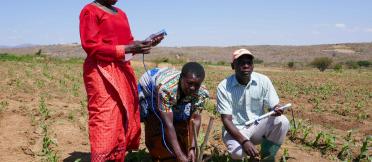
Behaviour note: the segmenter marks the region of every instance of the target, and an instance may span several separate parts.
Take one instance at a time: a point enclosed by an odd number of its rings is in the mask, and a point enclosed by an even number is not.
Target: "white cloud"
[[[346,25],[342,23],[338,23],[334,25],[336,26],[334,27],[339,28],[346,28]]]

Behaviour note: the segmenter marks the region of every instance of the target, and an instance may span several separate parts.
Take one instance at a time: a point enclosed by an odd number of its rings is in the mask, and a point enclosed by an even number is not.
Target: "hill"
[[[252,51],[258,59],[262,60],[266,63],[285,63],[291,61],[308,63],[314,58],[323,56],[332,57],[335,61],[356,60],[372,60],[372,43],[344,43],[342,44],[327,44],[321,45],[299,46],[264,45],[246,46],[216,47],[204,47],[200,46],[196,47],[156,47],[150,55],[146,55],[146,60],[152,61],[161,59],[165,60],[169,59],[174,60],[211,62],[215,63],[219,62],[230,63],[230,53],[234,50],[240,48],[246,48]],[[41,50],[42,54],[58,57],[85,57],[85,53],[81,47],[81,44],[64,44],[26,47],[16,48],[0,48],[0,53],[29,54],[33,54]],[[137,56],[134,60],[139,60],[143,58]]]

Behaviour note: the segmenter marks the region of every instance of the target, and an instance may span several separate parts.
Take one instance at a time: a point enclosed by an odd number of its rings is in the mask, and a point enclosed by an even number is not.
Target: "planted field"
[[[82,59],[60,59],[43,56],[30,56],[0,55],[0,161],[89,161],[89,148],[85,89],[82,80]],[[273,68],[257,65],[255,71],[265,74],[270,77],[283,103],[293,103],[293,112],[287,110],[286,115],[292,124],[285,143],[282,147],[276,158],[288,161],[328,161],[353,160],[370,161],[372,153],[372,103],[372,69],[355,69],[338,72],[331,70],[320,72],[316,69],[293,70],[282,68]],[[229,65],[221,66],[205,64],[207,75],[204,83],[210,91],[212,98],[203,114],[203,132],[205,132],[210,115],[216,117],[210,139],[205,152],[209,157],[211,161],[229,161],[225,147],[221,140],[221,123],[215,111],[215,95],[217,83],[233,73]],[[143,140],[140,151],[129,153],[128,161],[148,160]],[[141,62],[132,62],[138,77],[145,71]],[[146,63],[148,68],[154,67],[154,63]],[[174,65],[176,69],[182,65]]]

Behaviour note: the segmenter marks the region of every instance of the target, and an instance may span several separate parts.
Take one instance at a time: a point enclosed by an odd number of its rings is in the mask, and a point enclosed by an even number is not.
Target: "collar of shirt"
[[[239,86],[248,87],[252,85],[254,86],[257,85],[257,76],[253,73],[255,72],[252,72],[250,81],[249,81],[247,85],[243,85],[238,82],[236,78],[236,75],[233,75],[232,86]]]

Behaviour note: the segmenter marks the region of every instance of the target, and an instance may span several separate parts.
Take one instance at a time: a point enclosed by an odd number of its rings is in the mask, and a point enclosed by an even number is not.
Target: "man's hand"
[[[242,146],[243,149],[248,156],[253,157],[257,157],[259,155],[257,150],[252,142],[248,140],[244,140],[246,141],[243,141]]]
[[[140,53],[146,54],[150,53],[151,47],[151,42],[145,41],[133,41],[133,43],[126,46],[125,49],[125,53],[139,54]]]
[[[191,149],[190,149],[188,153],[188,160],[192,162],[195,162],[196,161],[195,152],[195,148]]]
[[[275,113],[271,116],[278,116],[282,115],[284,111],[281,109],[279,109],[280,105],[279,104],[274,107],[274,111]]]

